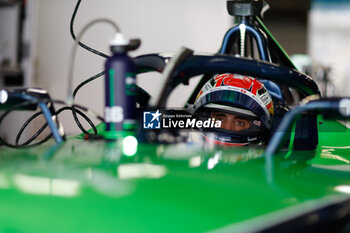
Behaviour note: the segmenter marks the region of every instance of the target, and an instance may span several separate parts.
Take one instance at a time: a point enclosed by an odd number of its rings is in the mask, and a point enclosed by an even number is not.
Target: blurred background
[[[67,78],[70,53],[73,43],[69,30],[70,21],[77,0],[0,0],[0,88],[19,87],[38,87],[46,89],[53,99],[65,100],[67,93]],[[75,20],[74,29],[77,35],[83,26],[92,20],[101,17],[110,19],[117,23],[125,35],[130,38],[139,38],[143,41],[141,47],[130,55],[135,56],[142,54],[164,52],[175,53],[182,45],[195,51],[214,53],[218,51],[225,33],[233,24],[234,20],[226,11],[226,0],[108,0],[82,0]],[[350,65],[350,0],[266,0],[271,9],[265,13],[264,22],[282,46],[293,59],[300,70],[306,72],[318,81],[324,95],[350,95]],[[104,59],[79,47],[75,62],[74,77],[74,86],[95,74],[103,70]],[[103,77],[87,85],[78,93],[76,102],[103,115]],[[108,42],[114,34],[113,28],[106,24],[96,24],[83,35],[82,42],[105,53],[109,53]],[[11,141],[21,124],[31,113],[11,114],[0,127],[1,136]],[[194,79],[189,86],[180,87],[173,93],[168,105],[174,107],[183,106],[196,82]],[[159,88],[158,80],[162,77],[158,74],[147,74],[138,77],[138,84],[151,93]],[[79,129],[75,125],[70,113],[65,113],[60,118],[68,134],[78,133]],[[32,129],[41,124],[40,120],[31,125]]]

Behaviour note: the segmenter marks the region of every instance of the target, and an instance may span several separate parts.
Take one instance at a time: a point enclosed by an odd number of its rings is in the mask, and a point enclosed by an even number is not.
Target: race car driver
[[[220,144],[235,146],[244,146],[250,144],[261,144],[266,142],[271,126],[271,120],[274,110],[272,99],[269,93],[263,83],[252,77],[243,75],[226,73],[217,75],[212,78],[204,85],[199,93],[193,106],[193,111],[199,119],[204,119],[211,118],[221,122],[221,128],[202,129],[205,139]]]

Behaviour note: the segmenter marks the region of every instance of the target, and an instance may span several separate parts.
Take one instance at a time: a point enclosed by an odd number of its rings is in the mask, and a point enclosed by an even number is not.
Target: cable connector
[[[69,90],[67,92],[67,96],[65,102],[67,105],[72,106],[74,103],[74,98],[72,92],[72,91],[69,87]]]

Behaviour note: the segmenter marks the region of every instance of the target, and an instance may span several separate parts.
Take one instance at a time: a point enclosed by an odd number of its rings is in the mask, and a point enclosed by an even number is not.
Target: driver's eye
[[[215,117],[215,120],[224,121],[224,117]]]
[[[242,127],[246,125],[246,122],[241,120],[238,120],[236,123],[237,125]]]
[[[236,119],[234,123],[237,128],[242,129],[246,129],[250,127],[250,122],[249,120],[241,119]]]
[[[214,114],[213,117],[214,119],[219,121],[223,121],[227,118],[223,115],[221,114]]]

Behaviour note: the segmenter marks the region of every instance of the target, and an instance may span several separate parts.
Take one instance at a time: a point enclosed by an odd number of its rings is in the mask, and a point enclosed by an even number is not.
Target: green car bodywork
[[[23,149],[0,148],[0,232],[10,233],[65,232],[237,232],[281,232],[284,226],[289,228],[289,232],[308,232],[287,223],[301,217],[298,223],[302,227],[318,223],[321,230],[333,232],[334,225],[322,225],[321,221],[330,217],[319,210],[338,205],[332,220],[344,221],[350,214],[350,130],[338,121],[328,121],[318,117],[318,147],[312,151],[295,151],[291,148],[280,151],[272,156],[273,166],[267,163],[264,154],[265,147],[243,147],[239,148],[225,147],[208,143],[141,144],[134,140],[121,139],[115,142],[107,142],[103,140],[87,141],[81,136],[72,137],[58,146],[53,140],[39,146]],[[260,24],[271,37],[272,45],[281,51],[290,67],[295,67],[259,19]],[[99,130],[101,135],[104,127],[101,123]],[[276,225],[282,227],[276,230]]]
[[[349,140],[350,131],[337,121],[325,121],[319,117],[319,145],[315,151],[281,151],[273,156],[274,168],[267,169],[264,157],[264,148],[254,147],[237,148],[183,143],[165,145],[151,144],[138,144],[135,153],[125,153],[126,148],[129,152],[136,144],[120,140],[116,142],[94,141],[86,141],[78,137],[71,138],[58,147],[53,141],[34,148],[24,149],[15,149],[1,148],[0,153],[0,232],[213,232],[252,232],[259,231],[328,205],[339,203],[350,199],[350,174],[349,170],[350,154]],[[273,180],[269,175],[273,174]]]

